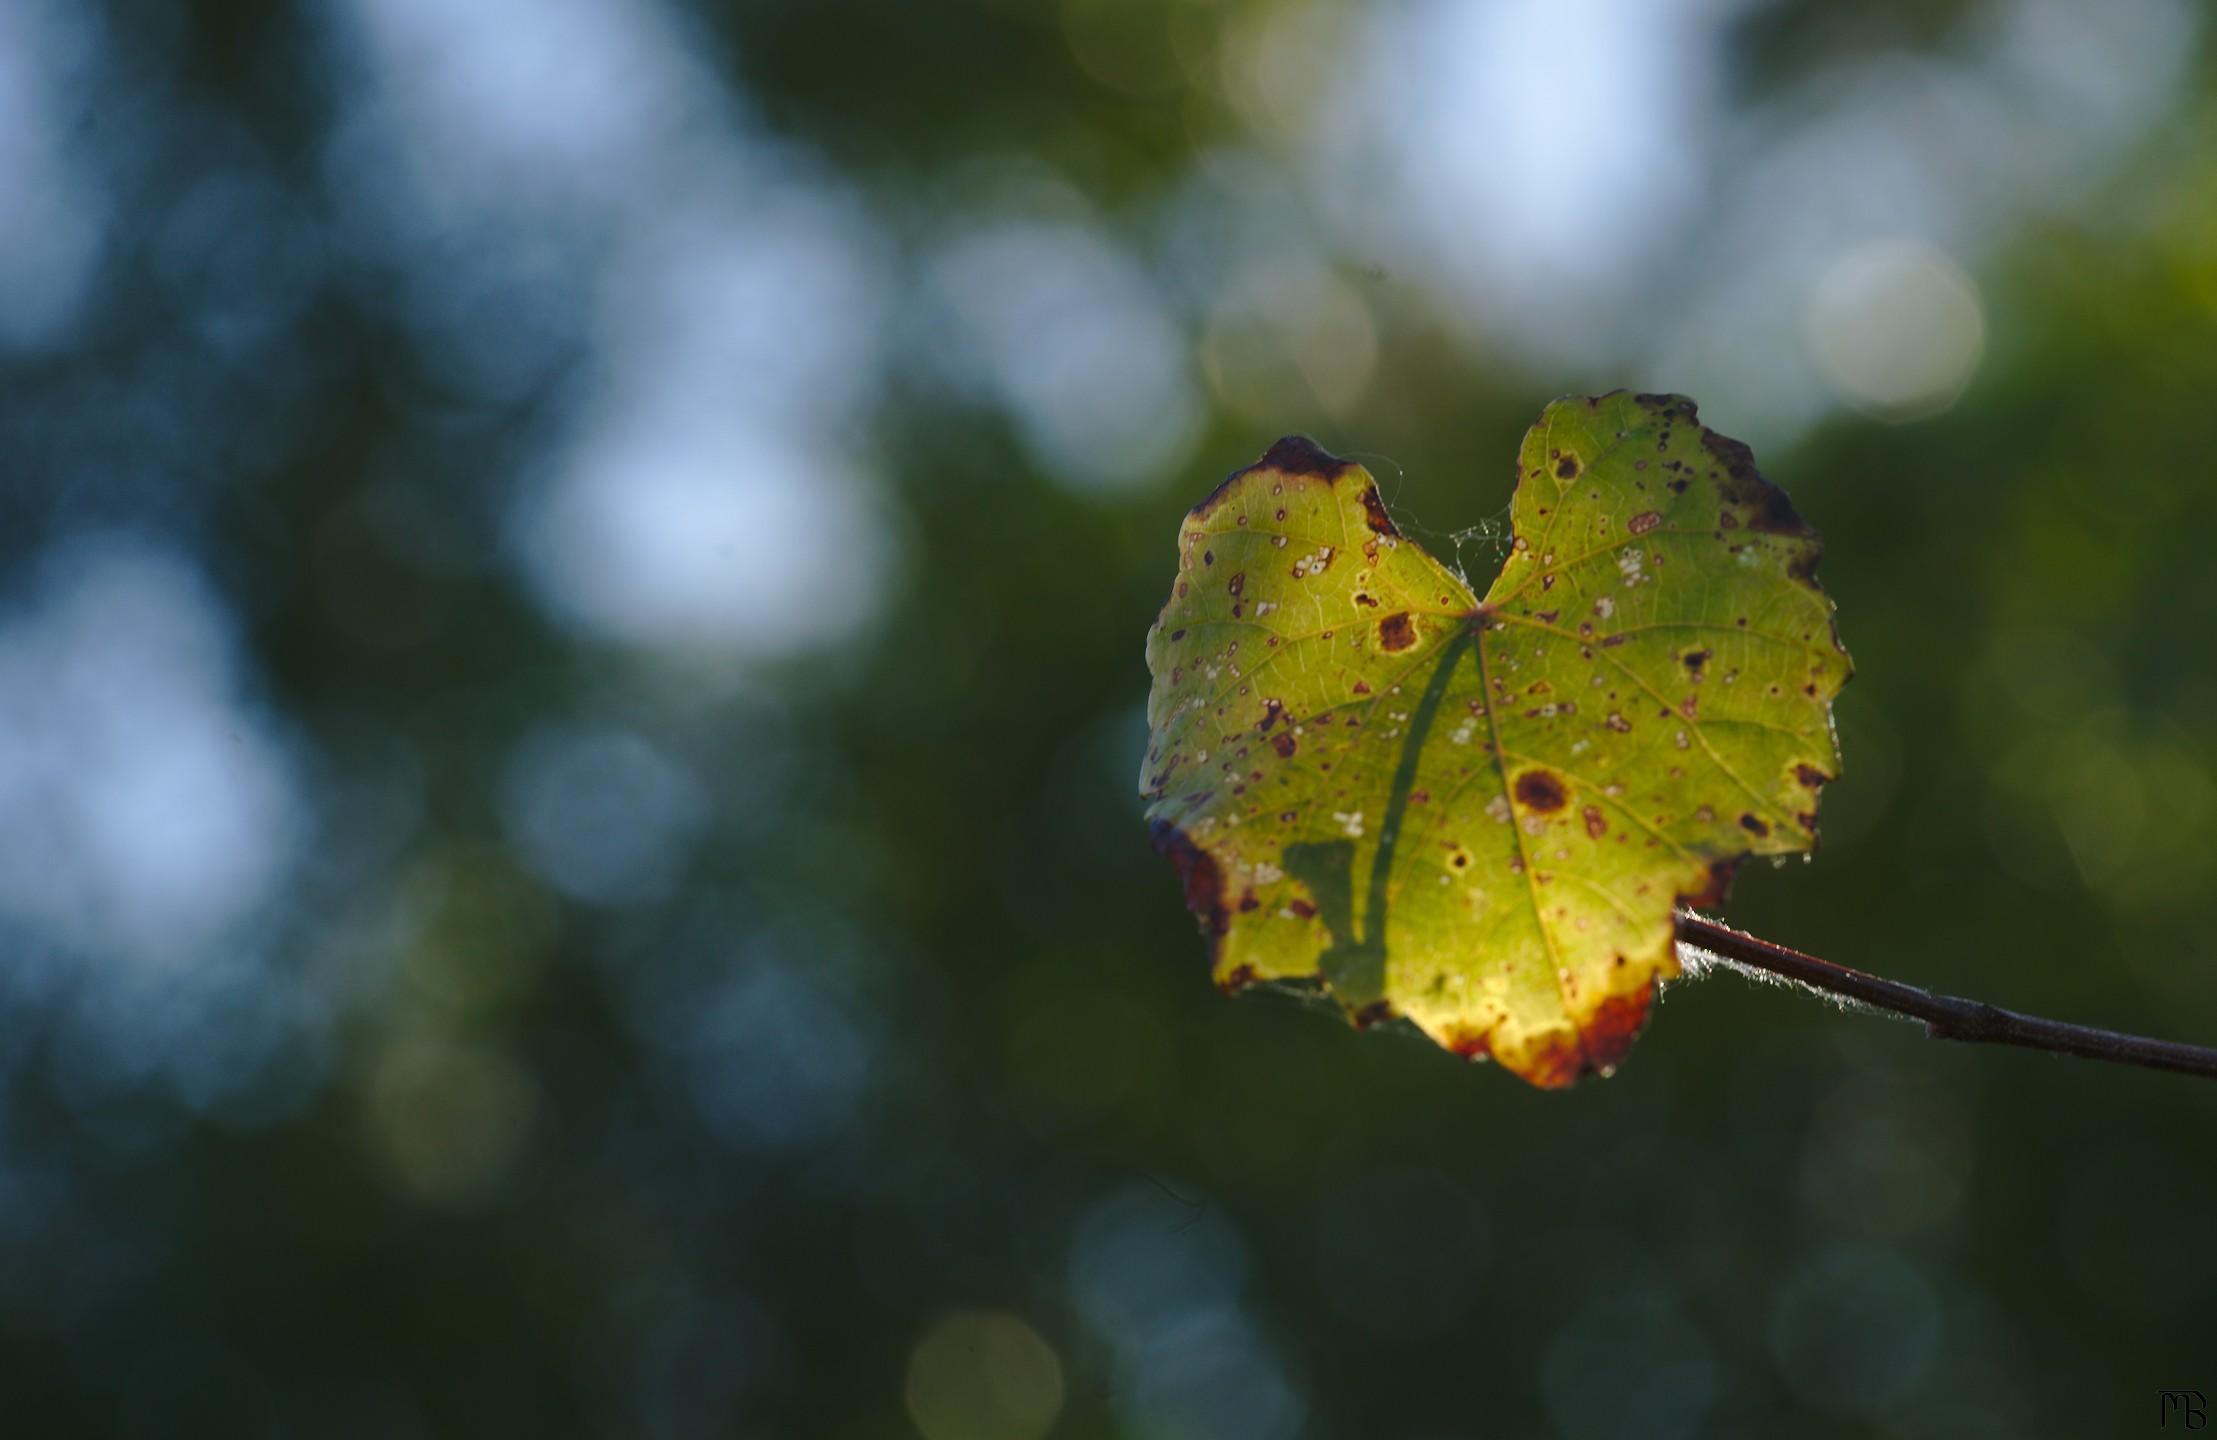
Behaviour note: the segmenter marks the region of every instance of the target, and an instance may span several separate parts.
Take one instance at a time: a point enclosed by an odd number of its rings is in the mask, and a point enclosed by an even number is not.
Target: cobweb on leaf
[[[1382,468],[1391,472],[1391,481],[1380,485],[1386,508],[1398,529],[1444,559],[1449,569],[1476,595],[1484,595],[1509,554],[1512,538],[1509,504],[1472,525],[1455,530],[1440,530],[1420,522],[1399,503],[1407,476],[1402,466],[1388,455],[1350,450],[1345,457],[1361,462],[1377,475]]]

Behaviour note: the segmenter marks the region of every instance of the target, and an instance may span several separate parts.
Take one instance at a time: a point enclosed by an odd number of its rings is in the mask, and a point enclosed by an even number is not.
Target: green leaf
[[[1615,1067],[1644,1022],[1659,980],[1676,974],[1673,907],[1720,904],[1742,859],[1811,849],[1820,788],[1840,770],[1830,704],[1851,671],[1815,573],[1821,542],[1739,443],[1705,429],[1684,397],[1618,394],[1557,400],[1526,435],[1519,457],[1511,552],[1482,603],[1459,577],[1396,530],[1366,470],[1292,436],[1222,483],[1183,523],[1174,591],[1148,638],[1150,747],[1140,782],[1158,847],[1175,860],[1227,991],[1261,981],[1326,985],[1360,1025],[1400,1015],[1458,1054],[1492,1057],[1531,1083],[1552,1088]]]

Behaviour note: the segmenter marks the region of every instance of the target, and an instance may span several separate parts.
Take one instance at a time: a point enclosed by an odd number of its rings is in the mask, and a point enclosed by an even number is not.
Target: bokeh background
[[[2196,0],[936,0],[0,1],[0,1422],[11,1435],[880,1437],[932,1440],[2111,1435],[2154,1428],[2161,1388],[2217,1386],[2217,1085],[1957,1045],[1725,975],[1675,987],[1621,1074],[1562,1096],[1267,998],[1224,999],[1138,812],[1145,632],[1168,587],[1182,510],[1288,430],[1370,464],[1404,526],[1479,576],[1495,562],[1520,430],[1558,392],[1683,390],[1757,453],[1831,542],[1823,573],[1857,660],[1819,862],[1743,873],[1731,918],[1816,954],[2040,1013],[2216,1042],[2217,818],[2217,24]]]

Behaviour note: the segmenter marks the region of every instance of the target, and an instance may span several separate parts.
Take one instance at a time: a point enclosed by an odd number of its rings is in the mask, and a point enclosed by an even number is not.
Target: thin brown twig
[[[1676,916],[1676,934],[1681,942],[1740,965],[1779,975],[1806,986],[1921,1021],[1929,1038],[2006,1045],[2217,1078],[2217,1049],[2138,1036],[2017,1013],[1982,1002],[1939,994],[1808,955],[1744,933],[1683,910]]]

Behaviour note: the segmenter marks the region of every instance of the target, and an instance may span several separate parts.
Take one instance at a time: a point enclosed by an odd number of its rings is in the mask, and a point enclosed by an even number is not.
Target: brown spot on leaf
[[[1802,762],[1796,766],[1796,777],[1801,785],[1813,789],[1820,787],[1833,778],[1815,767]]]
[[[1227,583],[1227,590],[1230,595],[1237,597],[1243,593],[1244,583],[1244,572],[1238,572],[1231,576]]]
[[[1575,1032],[1549,1032],[1524,1059],[1519,1071],[1530,1084],[1542,1089],[1563,1089],[1573,1085],[1588,1068],[1584,1048]]]
[[[1799,516],[1785,492],[1761,475],[1755,465],[1752,452],[1744,443],[1712,432],[1703,437],[1705,448],[1721,462],[1727,478],[1719,485],[1724,495],[1734,505],[1746,511],[1745,524],[1761,532],[1816,540],[1816,532]],[[1812,570],[1815,562],[1813,555],[1808,562]]]
[[[1627,523],[1627,530],[1634,535],[1644,534],[1656,528],[1661,524],[1662,518],[1658,512],[1648,511],[1633,516]]]
[[[1376,486],[1372,485],[1365,488],[1361,497],[1368,528],[1380,536],[1398,537],[1400,533],[1387,513]]]
[[[1260,902],[1253,887],[1249,886],[1243,892],[1237,907],[1242,913],[1254,911],[1260,907]]]
[[[1356,592],[1353,596],[1353,602],[1359,606],[1371,608],[1376,608],[1379,603],[1376,599],[1364,592]]]
[[[1197,845],[1183,830],[1166,821],[1155,821],[1150,830],[1154,850],[1171,858],[1181,878],[1186,906],[1199,919],[1204,934],[1209,938],[1212,964],[1230,924],[1225,906],[1222,871],[1215,858]]]
[[[1490,1033],[1470,1026],[1456,1026],[1447,1036],[1446,1047],[1453,1053],[1463,1058],[1474,1061],[1491,1057],[1492,1051]]]
[[[1258,977],[1252,965],[1242,964],[1229,971],[1219,982],[1219,988],[1226,994],[1234,994],[1257,982]]]
[[[1517,800],[1533,811],[1547,813],[1559,810],[1567,803],[1567,792],[1560,777],[1547,769],[1534,767],[1519,774],[1513,784],[1513,792]]]
[[[1382,999],[1370,1003],[1354,1013],[1352,1020],[1355,1027],[1360,1030],[1366,1030],[1376,1025],[1394,1019],[1396,1013],[1390,1002]]]
[[[1298,917],[1304,919],[1313,918],[1317,912],[1317,907],[1307,899],[1301,898],[1293,898],[1288,903],[1288,908]]]
[[[1412,647],[1416,641],[1415,631],[1408,612],[1398,612],[1383,618],[1379,623],[1378,629],[1380,645],[1385,651],[1399,651]]]
[[[1586,1052],[1587,1068],[1606,1074],[1620,1062],[1636,1040],[1647,1019],[1655,991],[1652,980],[1638,992],[1609,996],[1581,1028],[1581,1038]]]
[[[1771,832],[1768,823],[1751,813],[1743,812],[1739,817],[1738,822],[1741,828],[1758,837],[1765,837]]]
[[[1705,665],[1711,653],[1707,648],[1687,652],[1682,657],[1682,662],[1687,670],[1696,680],[1700,679]]]
[[[1359,695],[1366,695],[1371,693],[1371,689],[1365,681],[1359,679],[1354,682],[1353,693]]]
[[[1583,808],[1582,815],[1588,835],[1596,839],[1602,838],[1608,831],[1606,816],[1600,807],[1590,805]]]
[[[1297,747],[1297,740],[1290,730],[1280,732],[1273,740],[1272,745],[1277,754],[1282,758],[1290,758],[1295,754]]]
[[[1560,480],[1574,480],[1580,473],[1580,464],[1576,455],[1564,455],[1555,468],[1555,473]]]
[[[1746,856],[1731,856],[1710,861],[1702,889],[1683,897],[1688,905],[1697,908],[1714,908],[1723,905],[1729,896],[1734,878]]]

